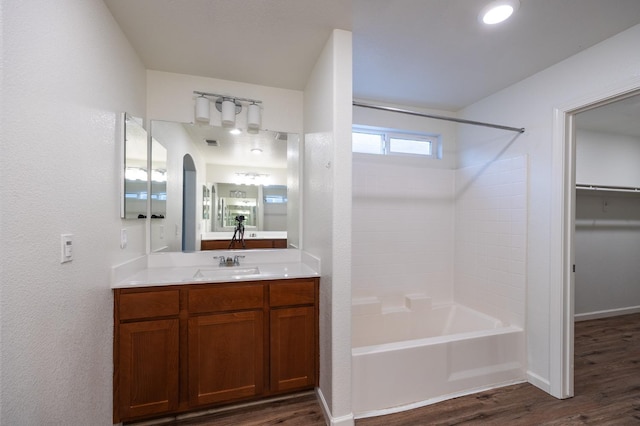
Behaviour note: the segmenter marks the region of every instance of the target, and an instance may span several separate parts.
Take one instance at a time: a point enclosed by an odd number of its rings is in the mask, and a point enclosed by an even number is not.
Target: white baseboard
[[[530,371],[527,371],[527,381],[533,385],[550,394],[551,390],[550,382],[546,379],[545,379],[538,375]]]
[[[323,411],[325,421],[328,426],[354,426],[355,422],[354,418],[353,413],[343,416],[337,417],[333,417],[325,398],[320,388],[316,388],[316,393],[320,401],[320,405]]]
[[[630,307],[620,308],[606,310],[596,311],[587,313],[575,314],[573,319],[576,321],[582,321],[594,319],[604,318],[629,314],[640,313],[640,306],[634,306]]]

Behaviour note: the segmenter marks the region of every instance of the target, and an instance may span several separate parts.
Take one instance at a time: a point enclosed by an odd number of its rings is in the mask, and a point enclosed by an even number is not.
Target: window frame
[[[380,128],[367,126],[352,125],[352,139],[354,133],[378,135],[382,137],[382,147],[381,152],[377,153],[357,151],[354,151],[352,145],[352,152],[357,154],[368,155],[375,155],[405,157],[428,159],[441,159],[441,136],[434,134],[393,129]],[[426,142],[430,142],[430,154],[425,154],[401,152],[391,150],[391,139],[402,139],[411,141]]]

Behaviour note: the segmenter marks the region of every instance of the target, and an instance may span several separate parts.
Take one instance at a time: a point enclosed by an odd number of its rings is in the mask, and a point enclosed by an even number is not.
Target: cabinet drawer
[[[313,304],[315,303],[315,284],[314,280],[297,280],[289,282],[284,281],[270,284],[269,290],[271,307],[292,305]]]
[[[126,320],[179,315],[179,290],[167,290],[165,291],[139,292],[135,293],[120,293],[119,298],[119,316],[120,320]]]
[[[255,309],[262,309],[264,302],[264,290],[262,284],[243,285],[239,284],[228,285],[222,284],[213,284],[213,285],[201,288],[194,288],[190,289],[188,298],[189,304],[189,313],[195,313],[216,312]]]

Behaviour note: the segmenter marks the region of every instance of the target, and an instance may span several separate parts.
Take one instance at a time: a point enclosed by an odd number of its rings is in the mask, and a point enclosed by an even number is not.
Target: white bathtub
[[[402,411],[487,389],[525,381],[525,365],[524,334],[521,328],[504,324],[496,319],[461,305],[432,306],[427,298],[407,296],[407,307],[382,311],[373,299],[354,303],[352,365],[353,408],[356,419]]]

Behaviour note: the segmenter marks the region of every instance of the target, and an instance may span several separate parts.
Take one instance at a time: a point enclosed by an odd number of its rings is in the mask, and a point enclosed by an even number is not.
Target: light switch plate
[[[61,263],[69,262],[73,260],[73,234],[61,234]]]
[[[121,233],[120,248],[123,249],[127,247],[127,241],[128,243],[127,234],[127,230],[123,228],[122,230],[121,228]]]

